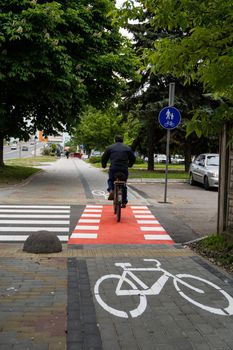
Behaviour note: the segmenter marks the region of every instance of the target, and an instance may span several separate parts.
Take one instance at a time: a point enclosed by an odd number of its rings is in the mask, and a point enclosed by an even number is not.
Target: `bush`
[[[49,154],[51,153],[49,148],[45,147],[44,147],[42,151],[42,155],[47,156],[51,155]]]
[[[101,163],[101,156],[93,156],[89,158],[89,162],[93,164],[97,163]]]
[[[136,164],[144,164],[145,163],[144,160],[139,157],[137,157],[135,163]]]

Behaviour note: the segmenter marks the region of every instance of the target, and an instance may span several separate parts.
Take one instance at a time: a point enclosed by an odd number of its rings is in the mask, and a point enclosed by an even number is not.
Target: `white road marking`
[[[79,238],[86,239],[84,238],[92,239],[96,239],[98,235],[93,233],[73,233],[70,238],[70,239],[75,238]]]
[[[101,214],[82,214],[81,218],[82,217],[88,217],[101,218]]]
[[[172,240],[172,238],[168,235],[164,234],[162,235],[144,235],[144,238],[147,240]]]
[[[30,236],[28,235],[16,235],[12,236],[6,235],[0,235],[0,241],[24,241]],[[69,237],[70,236],[64,235],[66,236],[62,236],[58,235],[57,237],[58,237],[60,241],[62,241],[67,242]]]
[[[67,213],[67,214],[71,212],[68,210],[55,210],[47,209],[49,210],[39,209],[20,209],[16,208],[14,209],[0,209],[0,213]]]
[[[151,214],[151,211],[149,210],[133,210],[133,213],[136,214]]]
[[[79,219],[79,223],[100,223],[100,219]]]
[[[59,215],[49,214],[51,215],[41,214],[42,215],[38,214],[0,214],[0,218],[46,218],[57,219],[55,218],[65,219],[70,217],[70,215]]]
[[[56,206],[42,205],[0,205],[0,208],[39,208],[48,209],[46,208],[51,209],[70,209],[70,206],[58,206],[54,205]]]
[[[149,227],[143,226],[139,228],[142,230],[140,231],[164,231],[166,230],[162,227],[161,226],[157,227]]]
[[[43,230],[53,232],[69,232],[69,228],[59,227],[42,227],[36,226],[38,227],[0,227],[0,231],[3,232],[7,232],[5,231],[12,232],[34,232]]]
[[[137,223],[140,224],[159,224],[159,221],[157,220],[137,220]]]
[[[84,213],[92,213],[90,212],[95,213],[102,213],[102,210],[100,209],[96,209],[92,208],[94,209],[84,209]]]
[[[0,225],[3,224],[51,224],[58,225],[56,224],[65,225],[69,225],[69,220],[1,220],[0,218]]]
[[[86,208],[103,208],[103,205],[86,205]]]
[[[99,230],[99,226],[96,226],[92,225],[94,226],[88,225],[76,225],[75,230]]]
[[[146,206],[131,206],[131,209],[147,209],[148,211],[148,207]]]
[[[154,219],[155,218],[154,215],[134,215],[135,218],[141,218],[146,219],[153,218]]]

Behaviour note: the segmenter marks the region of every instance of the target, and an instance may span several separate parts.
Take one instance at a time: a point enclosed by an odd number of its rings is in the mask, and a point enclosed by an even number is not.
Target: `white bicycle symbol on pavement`
[[[146,262],[152,262],[156,263],[156,267],[147,267],[135,268],[129,263],[115,263],[115,266],[121,267],[123,270],[122,275],[114,274],[105,275],[98,279],[94,288],[94,292],[97,302],[107,311],[116,316],[124,318],[132,317],[132,318],[140,316],[146,309],[147,305],[147,296],[152,295],[159,295],[169,278],[172,278],[174,286],[178,293],[189,302],[204,310],[214,314],[228,316],[233,315],[233,298],[225,291],[213,283],[202,278],[188,274],[180,274],[174,275],[161,268],[161,263],[155,259],[142,259]],[[113,278],[118,280],[115,292],[116,296],[136,296],[139,298],[137,307],[127,313],[126,311],[116,309],[110,306],[104,301],[100,291],[105,281],[110,279],[111,285],[113,287]],[[193,291],[199,294],[198,295],[206,293],[204,290],[193,286],[184,280],[186,278],[198,281],[209,288],[213,288],[215,292],[219,292],[223,296],[227,306],[225,307],[216,307],[205,305],[193,299],[180,289],[183,286],[187,287],[191,292]],[[162,276],[150,287],[146,285],[143,281],[136,276],[133,271],[162,272]],[[125,288],[128,284],[129,288]]]
[[[103,198],[107,199],[109,194],[102,190],[98,190],[98,189],[96,190],[92,190],[92,195],[94,196],[101,197],[105,197]]]

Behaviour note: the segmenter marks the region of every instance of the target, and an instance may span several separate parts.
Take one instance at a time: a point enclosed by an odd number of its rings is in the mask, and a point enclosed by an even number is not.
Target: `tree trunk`
[[[192,159],[190,158],[192,158],[191,149],[191,143],[192,141],[190,137],[186,138],[188,139],[185,138],[184,146],[184,150],[185,166],[185,171],[187,172],[189,171],[189,167]]]
[[[0,167],[3,167],[4,166],[3,157],[3,144],[4,140],[2,135],[0,135]]]
[[[152,116],[148,116],[149,121],[148,126],[148,170],[150,171],[154,171],[154,142],[155,144],[154,137],[154,125],[155,121],[153,115]]]

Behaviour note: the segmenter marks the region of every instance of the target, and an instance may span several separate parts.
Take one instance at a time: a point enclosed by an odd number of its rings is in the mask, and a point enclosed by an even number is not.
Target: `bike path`
[[[109,205],[87,205],[84,210],[73,231],[69,239],[68,244],[172,244],[174,242],[170,236],[155,217],[147,206],[128,206],[122,210],[121,221],[117,223],[116,218],[113,212],[113,207]]]
[[[72,249],[73,256],[68,258],[68,330],[68,349],[82,348],[107,349],[121,350],[126,349],[168,350],[181,349],[221,349],[226,350],[233,349],[232,331],[233,327],[233,281],[231,277],[219,270],[189,250],[178,246],[171,245],[141,246],[130,245],[106,246],[92,247],[84,245],[82,251]],[[124,276],[126,269],[135,268],[130,274]],[[184,280],[188,285],[183,285]],[[157,266],[158,262],[162,265]],[[77,324],[76,328],[72,325]]]

